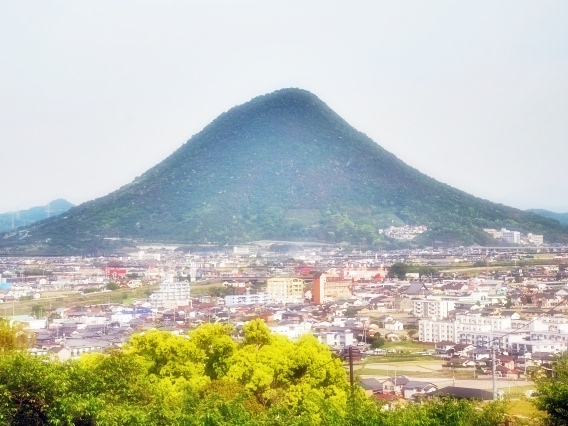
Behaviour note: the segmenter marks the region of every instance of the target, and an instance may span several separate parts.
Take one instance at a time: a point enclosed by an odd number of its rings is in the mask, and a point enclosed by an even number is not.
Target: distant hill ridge
[[[568,228],[551,219],[477,198],[433,179],[407,165],[350,125],[313,94],[301,89],[283,89],[254,99],[222,114],[167,158],[127,185],[106,196],[80,205],[68,211],[65,216],[53,217],[29,226],[23,232],[6,234],[0,238],[0,251],[55,252],[99,252],[139,241],[152,242],[193,243],[197,242],[238,243],[262,239],[297,241],[348,242],[359,245],[388,247],[394,243],[380,230],[392,225],[424,225],[429,229],[414,240],[416,244],[496,244],[482,228],[503,228],[545,235],[545,241],[568,241]]]
[[[33,223],[65,212],[74,206],[73,204],[63,199],[57,199],[44,206],[38,206],[23,210],[8,212],[4,213],[0,213],[0,232],[9,231],[20,227],[29,225]]]
[[[547,210],[541,209],[529,209],[531,210],[527,210],[527,211],[547,217],[553,219],[557,220],[561,223],[565,225],[568,225],[568,213],[558,213]]]

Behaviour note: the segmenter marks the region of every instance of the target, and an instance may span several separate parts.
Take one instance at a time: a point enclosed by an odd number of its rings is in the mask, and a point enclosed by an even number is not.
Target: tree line
[[[506,403],[499,401],[481,404],[465,400],[437,398],[386,411],[376,399],[367,397],[359,386],[350,387],[343,362],[312,335],[305,335],[294,342],[283,336],[272,334],[262,320],[252,320],[239,330],[227,324],[204,324],[184,336],[157,330],[132,335],[124,346],[106,353],[92,353],[67,361],[31,355],[26,349],[27,342],[22,329],[15,328],[6,321],[0,322],[0,423],[10,425],[309,425],[416,425],[495,426],[504,424]],[[545,390],[554,386],[554,382],[546,382]]]

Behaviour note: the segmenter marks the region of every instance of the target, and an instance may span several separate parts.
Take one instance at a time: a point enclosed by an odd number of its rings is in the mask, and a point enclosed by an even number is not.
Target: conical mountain
[[[387,244],[388,239],[379,230],[392,225],[424,225],[429,229],[419,238],[428,243],[484,244],[492,241],[482,228],[505,228],[544,235],[547,241],[567,240],[567,229],[554,220],[476,198],[433,179],[408,166],[363,134],[353,128],[312,93],[298,89],[284,89],[254,99],[221,115],[166,159],[129,184],[106,196],[73,208],[64,214],[0,238],[0,250],[47,252],[97,251],[110,241],[130,241],[190,243],[203,242],[238,243],[260,239],[303,240],[334,242],[345,241],[367,245]]]

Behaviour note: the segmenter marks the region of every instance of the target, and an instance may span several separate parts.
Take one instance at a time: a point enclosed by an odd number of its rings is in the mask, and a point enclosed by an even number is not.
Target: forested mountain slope
[[[313,94],[299,89],[284,89],[254,99],[221,115],[167,158],[129,184],[106,196],[78,206],[60,216],[37,223],[19,232],[0,236],[0,252],[96,252],[113,244],[123,245],[133,241],[240,243],[257,239],[314,240],[336,243],[344,241],[372,246],[389,243],[379,230],[390,225],[425,225],[429,229],[415,241],[429,244],[495,244],[482,228],[506,228],[545,235],[545,241],[568,241],[568,228],[551,219],[480,199],[434,180],[407,165],[366,136],[353,128]]]

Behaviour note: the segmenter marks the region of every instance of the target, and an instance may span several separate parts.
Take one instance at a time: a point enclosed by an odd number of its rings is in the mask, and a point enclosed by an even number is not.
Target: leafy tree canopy
[[[546,370],[542,369],[535,377],[537,392],[536,406],[540,409],[547,412],[549,416],[549,422],[553,425],[564,425],[568,424],[568,355],[561,355],[552,364],[551,370]]]
[[[342,425],[498,426],[504,418],[504,406],[499,402],[480,407],[471,402],[441,399],[388,411],[382,410],[380,404],[366,397],[361,388],[350,388],[343,365],[327,348],[309,334],[293,342],[286,338],[271,334],[261,320],[249,322],[244,328],[244,338],[240,344],[231,339],[232,327],[227,325],[205,325],[183,336],[155,330],[133,336],[126,347],[105,354],[95,353],[67,362],[32,356],[23,351],[4,352],[0,357],[0,423],[14,425],[257,425]]]

